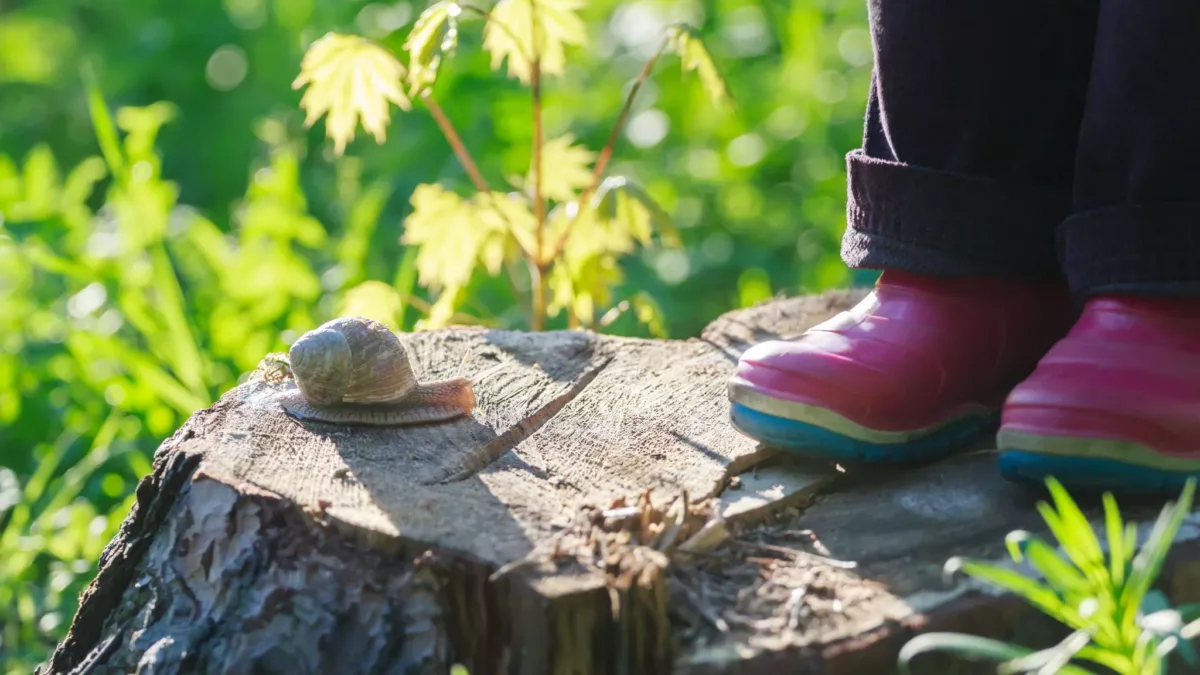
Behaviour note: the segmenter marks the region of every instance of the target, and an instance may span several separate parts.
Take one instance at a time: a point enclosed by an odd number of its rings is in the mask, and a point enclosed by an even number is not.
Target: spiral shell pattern
[[[418,383],[407,353],[397,336],[381,323],[360,317],[335,319],[303,335],[292,346],[289,352],[290,365],[300,396],[283,393],[281,401],[285,410],[299,417],[335,423],[391,426],[442,421],[470,414],[476,403],[471,381],[460,378],[423,384]]]

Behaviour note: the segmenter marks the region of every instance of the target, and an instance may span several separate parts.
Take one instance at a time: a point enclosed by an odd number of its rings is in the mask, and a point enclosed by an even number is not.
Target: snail
[[[366,318],[352,317],[332,320],[303,335],[292,344],[288,354],[291,372],[298,388],[279,394],[279,400],[285,411],[297,418],[341,424],[396,426],[446,421],[470,415],[476,402],[471,379],[457,378],[424,383],[418,382],[407,353],[397,336],[381,323]]]

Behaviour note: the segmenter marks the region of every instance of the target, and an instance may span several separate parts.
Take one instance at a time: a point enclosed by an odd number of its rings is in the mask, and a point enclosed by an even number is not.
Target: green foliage
[[[433,185],[514,224],[531,211],[531,93],[506,60],[493,70],[484,15],[465,8],[415,30],[428,1],[178,0],[167,13],[154,3],[88,0],[24,0],[0,10],[0,329],[0,586],[0,673],[27,675],[64,632],[104,542],[128,511],[137,479],[149,472],[152,452],[190,414],[233,386],[268,352],[282,351],[297,334],[337,315],[367,315],[401,331],[451,321],[528,328],[529,270],[507,240],[498,269],[494,243],[482,247],[465,282],[452,293],[419,282],[421,245],[406,245],[417,185]],[[836,254],[844,213],[843,153],[858,145],[871,56],[862,1],[759,3],[746,0],[594,0],[573,9],[586,30],[583,43],[564,40],[562,73],[543,72],[543,176],[547,245],[561,235],[573,194],[580,197],[639,74],[657,49],[665,56],[630,108],[607,172],[626,179],[626,188],[602,178],[589,202],[592,217],[636,208],[640,189],[671,218],[663,220],[649,204],[653,245],[643,244],[644,225],[634,220],[590,222],[618,252],[597,256],[573,239],[545,278],[547,304],[563,299],[547,327],[566,327],[576,312],[609,333],[690,337],[721,312],[768,298],[844,284],[851,277]],[[311,44],[329,33],[357,38],[340,46],[352,55],[376,45],[407,70],[401,91],[415,110],[395,126],[377,124],[379,105],[349,109],[362,137],[327,140],[330,111],[306,131],[303,92],[292,88]],[[737,115],[712,104],[699,68],[674,71],[668,38],[681,21],[692,27],[739,96]],[[445,116],[496,189],[480,192],[449,146],[425,96],[446,102]],[[377,101],[404,109],[373,80],[362,80]]]
[[[1165,675],[1170,655],[1178,652],[1192,667],[1200,666],[1200,660],[1189,641],[1200,635],[1200,605],[1171,608],[1165,596],[1153,587],[1183,520],[1192,510],[1196,484],[1190,479],[1178,501],[1166,504],[1140,550],[1137,546],[1137,523],[1124,523],[1112,493],[1103,495],[1105,546],[1078,506],[1058,481],[1050,477],[1047,482],[1053,503],[1039,502],[1038,509],[1059,546],[1024,531],[1011,532],[1006,541],[1012,561],[1032,568],[1029,574],[991,563],[954,559],[947,563],[947,571],[963,573],[1014,594],[1074,631],[1056,646],[1039,651],[980,637],[947,633],[928,633],[910,641],[900,653],[900,669],[907,675],[916,656],[931,651],[952,652],[969,658],[999,661],[998,675],[1061,673],[1065,675],[1089,675],[1081,661],[1102,666],[1119,675]]]
[[[307,125],[327,114],[326,130],[339,155],[353,137],[356,115],[362,115],[364,127],[383,143],[389,101],[407,110],[410,101],[399,89],[405,84],[428,105],[476,185],[477,196],[466,200],[447,190],[424,185],[415,189],[403,243],[420,248],[417,258],[420,283],[441,293],[421,327],[440,327],[451,320],[478,265],[495,277],[505,267],[525,262],[530,272],[531,327],[540,328],[545,315],[555,316],[565,308],[571,327],[596,327],[597,312],[612,304],[611,289],[624,280],[617,257],[635,252],[634,243],[650,247],[655,231],[670,245],[680,246],[669,216],[648,192],[624,177],[598,185],[636,95],[667,46],[679,53],[685,71],[695,70],[714,105],[731,102],[726,86],[699,34],[688,25],[672,25],[631,90],[606,146],[598,155],[576,144],[569,133],[547,141],[543,136],[542,76],[564,74],[567,47],[587,44],[586,25],[577,13],[586,4],[578,0],[501,0],[489,11],[453,2],[435,2],[418,17],[402,46],[410,61],[407,68],[381,48],[359,37],[331,33],[310,45],[294,86],[310,86],[300,104],[308,111]],[[492,70],[507,62],[509,75],[532,87],[532,143],[530,169],[516,191],[506,195],[492,190],[432,97],[442,58],[458,47],[458,18],[467,12],[484,16],[483,48],[490,53]],[[666,330],[661,317],[639,292],[641,310],[634,315],[653,330]],[[561,205],[546,218],[547,205]]]

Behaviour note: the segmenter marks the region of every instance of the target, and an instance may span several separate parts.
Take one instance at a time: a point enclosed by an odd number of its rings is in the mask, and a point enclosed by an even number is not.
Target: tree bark
[[[697,340],[657,341],[607,337],[585,332],[522,333],[465,328],[401,336],[424,380],[487,372],[475,386],[479,404],[472,417],[445,424],[398,428],[348,427],[293,419],[272,403],[272,394],[295,384],[261,372],[191,419],[156,452],[155,471],[138,485],[137,503],[103,557],[67,636],[41,674],[365,674],[446,673],[454,663],[481,674],[718,673],[742,672],[889,673],[902,642],[917,631],[945,628],[1002,636],[1033,624],[1025,606],[966,582],[942,583],[942,564],[953,555],[999,560],[1008,530],[1041,530],[1031,494],[996,477],[986,446],[934,466],[886,475],[788,458],[758,446],[729,426],[725,385],[741,351],[764,338],[793,336],[857,302],[864,290],[777,301],[720,317]],[[1198,521],[1187,522],[1165,582],[1177,586],[1177,603],[1196,599]]]

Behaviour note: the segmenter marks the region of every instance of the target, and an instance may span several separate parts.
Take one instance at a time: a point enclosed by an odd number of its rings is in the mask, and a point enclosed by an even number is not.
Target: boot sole
[[[1135,443],[1097,439],[1058,437],[1003,431],[998,434],[999,459],[998,467],[1002,476],[1015,482],[1044,485],[1045,479],[1052,476],[1069,489],[1151,496],[1179,494],[1190,477],[1200,479],[1200,461],[1166,456]]]
[[[813,458],[836,461],[894,464],[924,463],[937,460],[967,449],[971,443],[995,431],[999,418],[999,414],[972,414],[961,417],[928,430],[925,435],[913,438],[913,432],[898,432],[906,438],[897,442],[875,442],[854,438],[830,429],[807,422],[777,416],[756,410],[739,403],[731,403],[731,422],[740,432],[770,447]]]

